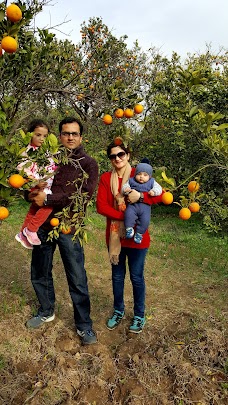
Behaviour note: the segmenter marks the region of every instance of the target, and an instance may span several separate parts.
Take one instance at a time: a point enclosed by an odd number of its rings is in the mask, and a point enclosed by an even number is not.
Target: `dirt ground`
[[[228,403],[228,374],[226,325],[227,319],[227,308],[223,307],[223,298],[228,286],[210,282],[202,288],[198,282],[198,274],[192,274],[190,268],[182,263],[177,263],[167,255],[160,257],[154,256],[152,250],[148,253],[145,273],[147,289],[146,305],[147,309],[147,322],[142,334],[136,335],[129,333],[128,329],[132,316],[132,294],[130,282],[127,275],[125,295],[126,317],[116,330],[110,332],[105,326],[106,319],[112,311],[111,273],[104,241],[95,235],[85,248],[86,256],[86,266],[91,297],[92,316],[99,343],[88,347],[82,346],[75,332],[73,320],[73,311],[63,268],[58,252],[55,255],[54,273],[56,290],[56,318],[54,322],[44,325],[41,329],[32,331],[26,329],[25,323],[35,309],[37,304],[30,282],[30,253],[17,244],[13,237],[6,240],[1,259],[0,351],[0,405],[7,405],[55,405],[59,404],[74,405],[102,405],[109,404],[160,405],[173,404],[224,405]],[[6,229],[9,234],[13,235],[13,229]],[[202,267],[194,272],[202,271]]]

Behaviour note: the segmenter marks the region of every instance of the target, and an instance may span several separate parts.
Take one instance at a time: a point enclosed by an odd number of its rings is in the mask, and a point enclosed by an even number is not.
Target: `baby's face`
[[[148,180],[149,182],[150,177],[148,173],[144,172],[139,172],[141,173],[137,173],[135,177],[135,178],[137,182],[142,184],[147,182]]]

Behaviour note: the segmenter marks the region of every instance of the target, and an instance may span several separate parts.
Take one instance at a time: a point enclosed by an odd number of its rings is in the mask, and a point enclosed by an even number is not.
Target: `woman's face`
[[[112,148],[110,153],[109,158],[113,167],[118,170],[119,170],[125,167],[128,161],[129,161],[130,155],[125,152],[121,147],[117,146],[113,148]]]
[[[36,127],[34,131],[33,130],[33,135],[31,140],[31,144],[35,146],[40,147],[43,143],[45,139],[48,135],[48,129],[45,127]]]

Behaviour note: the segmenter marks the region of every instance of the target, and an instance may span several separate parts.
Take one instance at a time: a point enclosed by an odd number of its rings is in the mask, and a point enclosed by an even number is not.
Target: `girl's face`
[[[119,170],[125,167],[128,161],[129,161],[130,155],[125,152],[121,147],[117,146],[113,148],[112,148],[110,153],[109,158],[113,167],[117,170]]]
[[[33,135],[31,139],[31,144],[34,146],[40,147],[43,143],[45,139],[48,135],[48,129],[45,127],[43,127],[39,126],[41,127],[36,127],[34,131],[33,130]]]

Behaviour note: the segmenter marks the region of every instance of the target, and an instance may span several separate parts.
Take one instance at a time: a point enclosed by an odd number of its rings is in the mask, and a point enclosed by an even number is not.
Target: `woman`
[[[123,222],[125,205],[124,198],[120,193],[121,185],[126,183],[129,177],[133,177],[136,170],[129,165],[130,153],[129,147],[124,145],[123,141],[118,137],[107,147],[107,154],[113,167],[113,171],[102,174],[99,183],[97,198],[97,210],[99,214],[106,216],[107,220],[106,233],[106,242],[108,247],[110,260],[112,268],[112,281],[114,300],[114,311],[112,316],[107,322],[108,329],[112,330],[118,326],[124,316],[124,284],[126,272],[126,261],[128,258],[128,264],[133,291],[134,303],[134,316],[129,331],[135,333],[140,333],[145,325],[145,292],[144,269],[145,258],[150,244],[150,237],[148,231],[143,235],[142,241],[139,245],[133,239],[124,239],[125,233]],[[156,203],[161,202],[161,195],[156,197],[151,197],[148,192],[142,193],[133,190],[128,196],[128,203],[143,202],[150,205]]]

